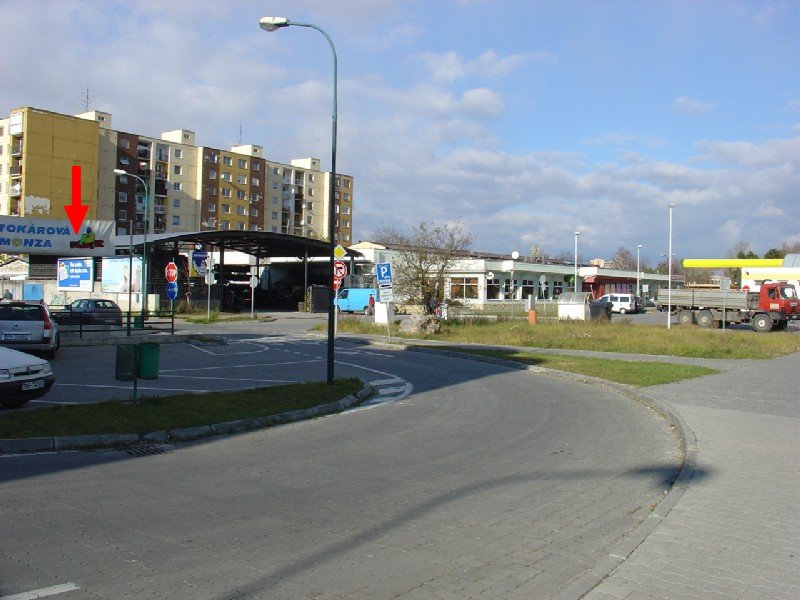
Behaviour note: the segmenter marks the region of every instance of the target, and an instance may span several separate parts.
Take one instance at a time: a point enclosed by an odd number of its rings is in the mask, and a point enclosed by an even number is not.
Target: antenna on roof
[[[82,96],[82,103],[84,112],[88,112],[90,109],[90,92],[89,81],[87,77],[87,83],[84,94]]]
[[[242,145],[243,143],[243,135],[245,131],[243,128],[243,118],[240,114],[240,123],[238,141],[238,145]]]

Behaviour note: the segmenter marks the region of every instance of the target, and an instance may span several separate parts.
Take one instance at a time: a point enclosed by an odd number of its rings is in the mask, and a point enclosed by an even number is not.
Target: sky
[[[551,256],[573,253],[574,232],[578,230],[580,259],[611,258],[621,246],[634,254],[639,244],[643,263],[654,265],[669,253],[669,203],[673,203],[673,254],[679,258],[718,258],[743,240],[759,254],[782,243],[800,243],[800,0],[689,0],[683,1],[405,0],[0,0],[0,116],[21,105],[70,114],[83,112],[88,89],[89,108],[112,113],[114,129],[158,137],[161,132],[181,128],[195,131],[197,144],[225,148],[241,142],[263,145],[267,159],[287,163],[294,158],[315,156],[331,169],[332,54],[324,36],[311,28],[291,27],[269,33],[258,28],[260,16],[280,16],[322,27],[334,41],[338,60],[338,125],[337,170],[354,176],[354,241],[369,240],[381,225],[407,232],[422,221],[437,225],[461,223],[475,238],[473,250],[527,255],[535,244]]]

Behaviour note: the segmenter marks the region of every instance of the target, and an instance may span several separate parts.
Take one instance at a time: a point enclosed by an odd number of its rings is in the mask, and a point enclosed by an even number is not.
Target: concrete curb
[[[193,334],[183,333],[171,335],[160,333],[152,334],[140,334],[129,336],[99,336],[95,337],[91,336],[83,338],[61,335],[61,347],[106,346],[148,343],[168,344],[173,343],[183,343],[193,338],[197,338],[199,334]]]
[[[301,410],[267,416],[210,425],[159,431],[142,434],[119,434],[85,435],[8,439],[0,439],[0,453],[28,453],[70,450],[86,450],[122,446],[140,443],[166,443],[174,441],[189,441],[216,435],[225,435],[250,431],[341,412],[360,404],[375,392],[368,383],[364,383],[364,387],[354,395],[349,395],[337,401]]]
[[[493,364],[521,370],[525,370],[609,389],[631,399],[656,412],[666,419],[678,436],[683,457],[681,468],[675,481],[651,514],[634,528],[628,535],[606,550],[606,557],[598,562],[592,569],[576,580],[556,596],[556,600],[578,600],[598,585],[626,560],[657,527],[673,508],[686,490],[696,468],[698,451],[696,436],[683,417],[668,404],[640,393],[635,388],[594,377],[528,365],[504,359],[417,345],[374,341],[361,338],[351,338],[371,345],[396,348],[401,347],[408,351],[433,354],[437,353],[458,358]]]

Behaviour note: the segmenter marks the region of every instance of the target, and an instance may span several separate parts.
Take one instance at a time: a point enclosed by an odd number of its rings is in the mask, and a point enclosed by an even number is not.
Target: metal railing
[[[49,305],[51,315],[57,324],[61,334],[78,334],[79,339],[86,335],[107,333],[112,336],[116,333],[125,333],[127,337],[139,332],[156,333],[160,332],[174,335],[175,329],[175,312],[170,310],[146,311],[143,321],[141,311],[131,311],[123,312],[119,315],[102,311],[73,311],[69,305],[63,306]],[[98,322],[104,320],[108,322]]]

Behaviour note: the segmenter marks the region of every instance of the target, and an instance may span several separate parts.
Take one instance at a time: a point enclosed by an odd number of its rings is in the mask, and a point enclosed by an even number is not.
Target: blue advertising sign
[[[173,301],[177,298],[178,294],[178,286],[177,282],[166,283],[166,295],[169,300]]]
[[[93,292],[94,270],[94,262],[93,258],[59,258],[57,261],[57,291],[72,291]]]

